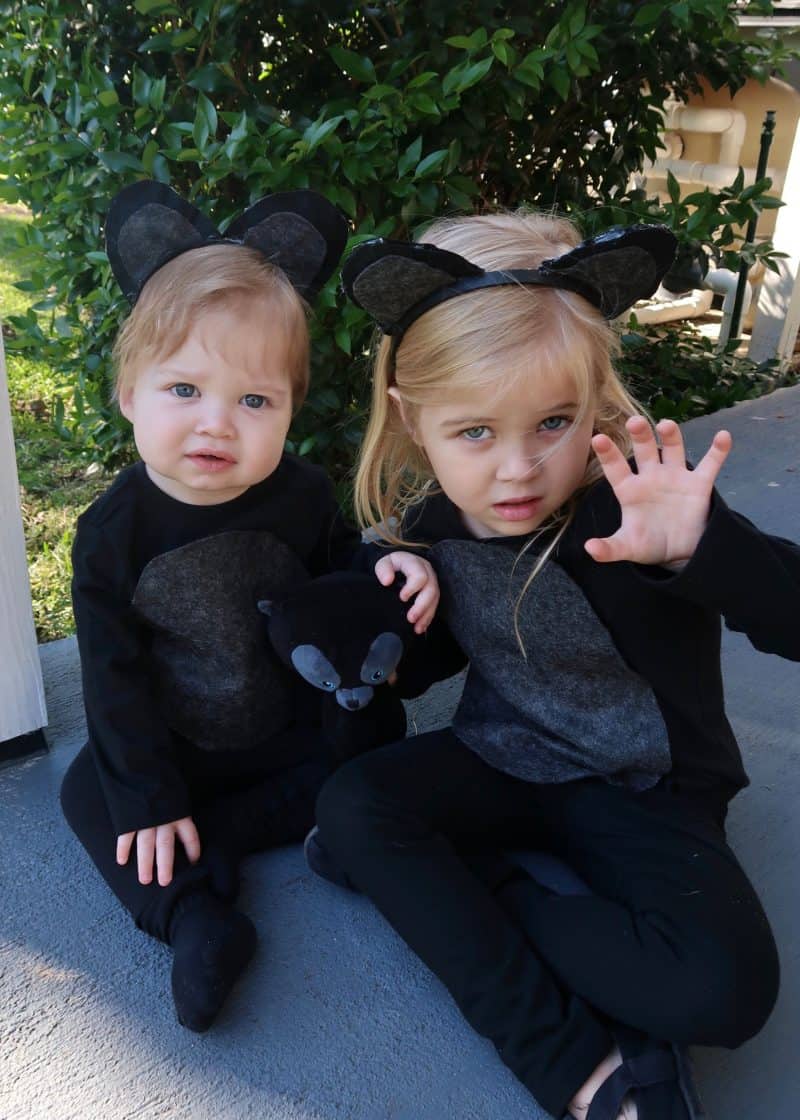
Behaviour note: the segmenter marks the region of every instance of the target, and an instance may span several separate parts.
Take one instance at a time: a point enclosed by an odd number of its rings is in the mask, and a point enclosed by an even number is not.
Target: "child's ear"
[[[134,395],[133,386],[128,386],[120,391],[118,397],[119,410],[126,419],[132,422],[132,417],[133,395]]]
[[[396,408],[403,424],[412,440],[418,442],[414,427],[410,420],[407,409],[399,391],[396,386],[390,386],[387,391],[392,403],[392,407]]]

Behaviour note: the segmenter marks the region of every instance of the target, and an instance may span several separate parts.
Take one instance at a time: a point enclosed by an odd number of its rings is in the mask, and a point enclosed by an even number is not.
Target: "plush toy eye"
[[[370,679],[374,682],[379,682],[384,679],[384,674],[382,670],[377,670],[372,673]]]
[[[335,690],[337,686],[333,681],[329,680],[323,680],[320,685],[321,688],[325,690],[330,692]]]

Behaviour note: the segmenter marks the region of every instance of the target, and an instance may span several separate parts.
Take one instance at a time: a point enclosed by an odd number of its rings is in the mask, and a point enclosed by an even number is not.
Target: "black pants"
[[[193,773],[188,767],[184,769],[192,799],[192,816],[199,833],[202,852],[198,864],[190,865],[180,841],[176,840],[173,879],[169,885],[139,884],[135,842],[125,866],[116,864],[116,834],[106,804],[90,749],[85,746],[77,755],[64,777],[60,799],[65,817],[114,894],[133,917],[138,927],[162,941],[169,941],[169,921],[176,903],[186,892],[208,890],[232,901],[237,885],[236,869],[241,858],[252,852],[302,840],[314,822],[314,801],[331,768],[324,755],[276,773],[253,775],[233,774],[227,778],[220,772]]]
[[[448,731],[440,731],[377,750],[348,763],[325,784],[317,804],[317,819],[325,845],[409,945],[447,987],[471,1026],[494,1043],[501,1057],[546,1109],[560,1117],[570,1099],[613,1045],[608,1020],[616,1020],[671,1042],[736,1046],[761,1029],[777,996],[778,966],[775,944],[759,901],[728,845],[712,809],[659,788],[639,795],[594,779],[544,787],[518,780],[486,765]],[[564,859],[592,889],[593,895],[557,896],[527,877],[495,895],[469,867],[468,847],[480,844],[546,849]]]

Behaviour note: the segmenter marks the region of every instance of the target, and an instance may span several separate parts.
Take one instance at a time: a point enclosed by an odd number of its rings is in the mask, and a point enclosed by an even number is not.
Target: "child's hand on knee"
[[[141,884],[146,885],[152,883],[154,861],[159,885],[166,886],[171,882],[174,864],[175,837],[180,838],[190,863],[195,863],[200,858],[201,846],[198,831],[191,817],[186,817],[154,827],[118,835],[117,840],[116,858],[118,864],[125,865],[128,860],[133,842],[136,837],[138,879]]]
[[[407,614],[408,622],[414,625],[415,633],[421,634],[425,632],[434,618],[440,597],[439,585],[435,571],[429,562],[411,552],[395,551],[381,558],[375,565],[375,575],[384,586],[389,586],[394,580],[397,572],[401,572],[405,577],[405,583],[399,594],[400,599],[404,602],[414,597],[414,602]]]

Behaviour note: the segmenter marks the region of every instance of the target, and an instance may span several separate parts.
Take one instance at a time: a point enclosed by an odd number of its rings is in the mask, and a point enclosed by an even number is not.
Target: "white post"
[[[751,360],[758,362],[778,357],[783,366],[791,358],[800,323],[800,128],[797,129],[782,194],[784,206],[777,211],[775,229],[772,240],[776,249],[787,254],[787,258],[777,262],[780,269],[778,274],[767,270],[762,281],[748,355]]]
[[[0,331],[0,758],[4,743],[47,726],[47,716],[33,615],[20,505],[18,480],[2,336]]]

